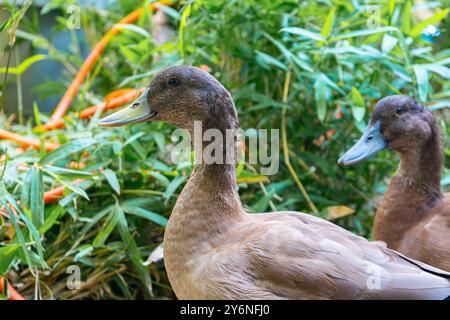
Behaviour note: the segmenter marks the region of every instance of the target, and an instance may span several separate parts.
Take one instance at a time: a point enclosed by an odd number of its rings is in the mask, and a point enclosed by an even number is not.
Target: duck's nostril
[[[138,107],[139,105],[139,103],[134,103],[131,105],[131,109],[132,107],[133,109]]]
[[[367,139],[367,141],[369,141],[373,139],[373,136],[368,136]]]

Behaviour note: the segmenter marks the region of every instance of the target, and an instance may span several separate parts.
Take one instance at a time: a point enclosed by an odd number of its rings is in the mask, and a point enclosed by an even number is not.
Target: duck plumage
[[[298,212],[281,212],[249,214],[243,210],[238,193],[235,174],[235,164],[202,164],[196,164],[191,176],[177,200],[164,235],[164,262],[172,288],[179,299],[443,299],[450,295],[450,274],[405,257],[387,248],[382,242],[370,242],[329,222],[310,215]],[[102,120],[101,126],[115,126],[133,122],[162,120],[186,129],[193,135],[194,121],[202,121],[203,130],[213,128],[222,131],[237,128],[237,115],[231,95],[214,77],[196,67],[178,66],[164,70],[157,75],[138,104],[133,104],[129,112],[123,110]],[[142,109],[142,115],[136,115],[135,109]],[[224,147],[224,156],[231,156],[227,152]]]
[[[441,193],[440,182],[443,153],[441,132],[432,113],[410,97],[396,95],[387,97],[379,101],[373,112],[368,131],[379,121],[380,131],[379,138],[386,141],[385,147],[398,152],[400,156],[400,165],[395,175],[392,179],[381,203],[376,212],[373,231],[375,239],[385,241],[389,248],[396,250],[408,256],[450,272],[450,193]],[[369,149],[368,145],[374,141],[361,139],[358,144],[339,160],[344,164],[348,162],[355,163],[367,158],[360,155],[360,160],[353,162],[350,158],[355,157],[364,144],[366,155]]]

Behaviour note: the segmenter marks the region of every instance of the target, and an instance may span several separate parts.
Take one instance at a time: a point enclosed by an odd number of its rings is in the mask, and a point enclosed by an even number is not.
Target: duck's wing
[[[450,194],[447,193],[444,200],[441,205],[436,207],[429,213],[429,217],[425,219],[409,230],[404,236],[398,250],[407,255],[426,262],[430,264],[450,272]]]
[[[310,215],[293,212],[280,212],[268,214],[256,215],[250,219],[249,226],[253,230],[240,246],[251,265],[251,274],[255,283],[262,288],[282,298],[305,299],[444,299],[450,295],[450,283],[445,272],[404,257],[387,248],[384,242],[370,242],[345,230],[330,222]]]

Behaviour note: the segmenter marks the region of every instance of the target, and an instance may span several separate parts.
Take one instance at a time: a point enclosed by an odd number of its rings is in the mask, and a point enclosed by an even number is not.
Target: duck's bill
[[[352,165],[365,160],[373,156],[381,151],[387,147],[388,143],[383,137],[381,133],[381,128],[380,123],[378,120],[373,126],[367,127],[362,136],[357,143],[342,156],[340,158],[338,161],[339,164],[344,165]]]
[[[100,120],[99,125],[105,127],[115,127],[135,123],[148,121],[156,116],[157,112],[151,109],[148,103],[147,95],[148,91],[146,91],[137,99],[129,106],[106,117]]]

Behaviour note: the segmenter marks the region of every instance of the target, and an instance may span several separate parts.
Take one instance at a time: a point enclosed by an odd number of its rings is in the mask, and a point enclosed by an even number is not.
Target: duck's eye
[[[405,111],[406,110],[402,107],[396,107],[395,112],[397,115],[400,115],[404,113]]]
[[[175,87],[181,84],[180,80],[179,80],[176,78],[171,78],[168,80],[168,84],[171,86]]]

